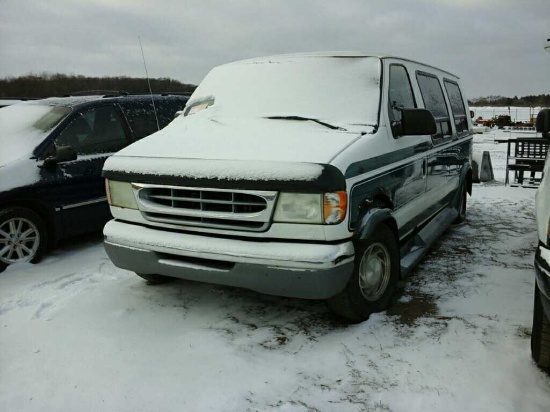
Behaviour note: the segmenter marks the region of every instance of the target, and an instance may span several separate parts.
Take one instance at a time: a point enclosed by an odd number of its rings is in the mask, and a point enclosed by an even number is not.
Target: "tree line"
[[[127,92],[131,94],[148,94],[149,90],[146,78],[119,76],[92,77],[80,75],[75,75],[40,73],[42,74],[31,74],[15,77],[0,78],[0,98],[42,98],[69,95],[77,92],[94,91],[112,91]],[[475,98],[468,101],[470,106],[489,106],[550,107],[550,94],[516,97],[491,96]],[[187,84],[171,78],[151,78],[150,82],[153,93],[175,92],[180,93],[192,93],[197,85]]]
[[[520,97],[514,96],[513,98],[500,96],[491,96],[476,98],[468,101],[470,106],[498,106],[507,107],[511,106],[526,107],[550,107],[550,94],[543,94],[539,95],[531,95]]]
[[[90,77],[81,75],[52,74],[44,73],[42,74],[29,74],[24,76],[0,78],[0,98],[42,98],[69,95],[79,92],[94,91],[110,91],[127,92],[131,94],[149,94],[148,79],[123,76]],[[150,82],[153,93],[175,92],[180,93],[192,93],[197,85],[188,84],[169,78],[151,78]]]

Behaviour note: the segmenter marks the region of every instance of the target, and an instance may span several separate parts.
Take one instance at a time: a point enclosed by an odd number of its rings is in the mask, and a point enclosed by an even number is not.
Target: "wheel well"
[[[393,203],[388,195],[379,190],[372,198],[371,200],[366,200],[362,206],[358,221],[362,219],[361,218],[366,212],[375,208],[380,209],[389,209],[393,211],[394,207]],[[397,224],[393,217],[390,214],[388,217],[378,221],[376,225],[382,224],[386,224],[393,233],[397,241],[399,242],[398,229]]]
[[[387,208],[391,210],[394,210],[393,203],[389,197],[385,194],[380,193],[375,195],[372,200],[372,205],[376,207],[380,207]]]
[[[394,219],[390,219],[387,219],[380,223],[387,225],[393,233],[395,236],[397,242],[399,243],[399,239],[398,232],[397,224]]]
[[[389,209],[393,211],[394,209],[393,203],[387,195],[383,194],[377,194],[373,199],[373,204],[377,206]],[[380,222],[387,225],[392,231],[396,236],[397,241],[398,239],[398,232],[397,225],[394,219],[390,218]]]
[[[48,240],[47,247],[53,246],[58,239],[58,232],[54,220],[54,218],[46,206],[39,202],[35,200],[30,200],[27,199],[23,200],[17,200],[6,203],[0,206],[2,209],[12,207],[19,207],[28,209],[39,215],[44,221],[46,225],[47,235],[48,237],[47,242]]]

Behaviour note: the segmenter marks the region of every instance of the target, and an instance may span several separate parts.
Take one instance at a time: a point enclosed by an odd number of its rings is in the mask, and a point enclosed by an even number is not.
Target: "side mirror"
[[[550,109],[543,109],[541,110],[540,110],[537,116],[535,126],[536,124],[536,131],[542,133],[543,137],[547,138],[549,137],[548,135],[550,131]]]
[[[436,122],[431,112],[426,109],[417,108],[415,109],[402,109],[401,114],[402,112],[402,131],[403,135],[433,135],[437,133]]]
[[[43,163],[43,167],[52,167],[56,165],[61,162],[76,160],[77,156],[76,150],[70,146],[61,146],[56,148],[56,151],[54,155],[46,158]]]
[[[475,112],[472,110],[468,111],[470,112],[470,117],[473,119],[475,115]]]

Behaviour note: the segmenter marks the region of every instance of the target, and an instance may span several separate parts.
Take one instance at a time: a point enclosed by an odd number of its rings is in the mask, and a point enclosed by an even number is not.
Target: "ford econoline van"
[[[191,96],[182,114],[164,129],[124,149],[108,159],[103,169],[113,219],[104,228],[106,251],[116,266],[133,271],[153,284],[177,278],[241,287],[281,296],[327,300],[334,312],[357,322],[388,306],[399,279],[407,274],[451,223],[465,220],[467,192],[471,194],[472,123],[458,77],[446,71],[403,58],[350,52],[285,55],[240,61],[214,68]]]

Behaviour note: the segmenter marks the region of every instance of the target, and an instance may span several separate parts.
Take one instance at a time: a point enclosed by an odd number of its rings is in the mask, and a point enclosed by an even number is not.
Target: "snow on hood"
[[[61,106],[54,107],[47,104],[38,104],[42,101],[24,102],[0,109],[0,145],[2,148],[0,151],[0,166],[3,166],[22,158],[29,158],[36,146],[40,144],[52,129],[66,116],[70,113],[71,109],[67,107]]]
[[[30,159],[19,159],[19,161],[10,162],[4,165],[0,165],[0,195],[13,189],[29,186],[38,183],[41,179],[41,173],[44,173],[43,169],[38,169],[36,160]]]
[[[103,170],[148,174],[187,176],[198,178],[252,179],[267,180],[277,178],[287,180],[313,180],[322,173],[322,168],[317,165],[329,163],[334,156],[357,139],[361,134],[333,130],[312,121],[304,121],[272,119],[235,119],[218,117],[215,110],[210,109],[188,117],[179,117],[164,129],[127,147],[108,159]]]

